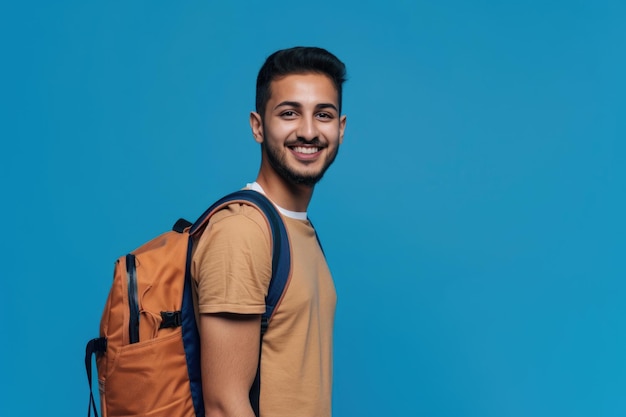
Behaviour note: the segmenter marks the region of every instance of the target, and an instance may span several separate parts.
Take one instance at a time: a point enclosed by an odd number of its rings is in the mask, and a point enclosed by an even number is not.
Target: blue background
[[[0,416],[82,416],[87,410],[88,391],[83,362],[85,342],[96,335],[116,258],[169,227],[177,217],[196,218],[212,200],[256,178],[260,152],[246,122],[254,104],[255,72],[275,49],[312,44],[329,49],[347,63],[349,78],[344,90],[344,110],[348,117],[346,136],[337,161],[317,188],[309,211],[323,240],[339,294],[336,328],[334,416],[626,416],[625,156],[626,122],[626,7],[622,1],[393,1],[385,3],[370,1],[319,2],[107,1],[3,2],[0,11],[1,66],[0,71],[0,174],[2,190],[2,311]]]

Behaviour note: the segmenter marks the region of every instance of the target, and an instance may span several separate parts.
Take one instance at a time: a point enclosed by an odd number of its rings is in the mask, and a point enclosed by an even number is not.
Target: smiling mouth
[[[302,146],[295,146],[291,148],[294,152],[304,154],[314,154],[320,151],[322,149],[319,147],[314,147],[306,146],[308,147]]]

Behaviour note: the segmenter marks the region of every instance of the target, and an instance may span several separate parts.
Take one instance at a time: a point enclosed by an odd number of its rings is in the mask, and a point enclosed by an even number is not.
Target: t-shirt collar
[[[285,209],[279,206],[272,201],[282,215],[287,216],[287,217],[299,220],[307,220],[307,212],[298,212]],[[256,191],[264,195],[266,195],[262,187],[256,181],[251,183],[246,184],[246,188]]]

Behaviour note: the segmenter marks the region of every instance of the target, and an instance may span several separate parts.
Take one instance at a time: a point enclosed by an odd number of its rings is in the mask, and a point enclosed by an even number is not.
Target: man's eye
[[[332,117],[332,115],[328,113],[324,113],[324,112],[322,113],[318,113],[318,117],[325,119],[331,119]]]
[[[280,114],[282,115],[280,116],[285,117],[293,117],[295,116],[295,112],[293,111],[286,111]]]

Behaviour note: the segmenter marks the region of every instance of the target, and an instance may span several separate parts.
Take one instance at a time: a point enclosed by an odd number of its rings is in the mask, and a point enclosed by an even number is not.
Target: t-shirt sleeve
[[[261,314],[265,312],[265,298],[271,275],[271,255],[269,230],[263,215],[255,208],[244,205],[233,205],[215,214],[197,243],[192,261],[192,275],[197,286],[198,304],[198,313],[220,313]]]

